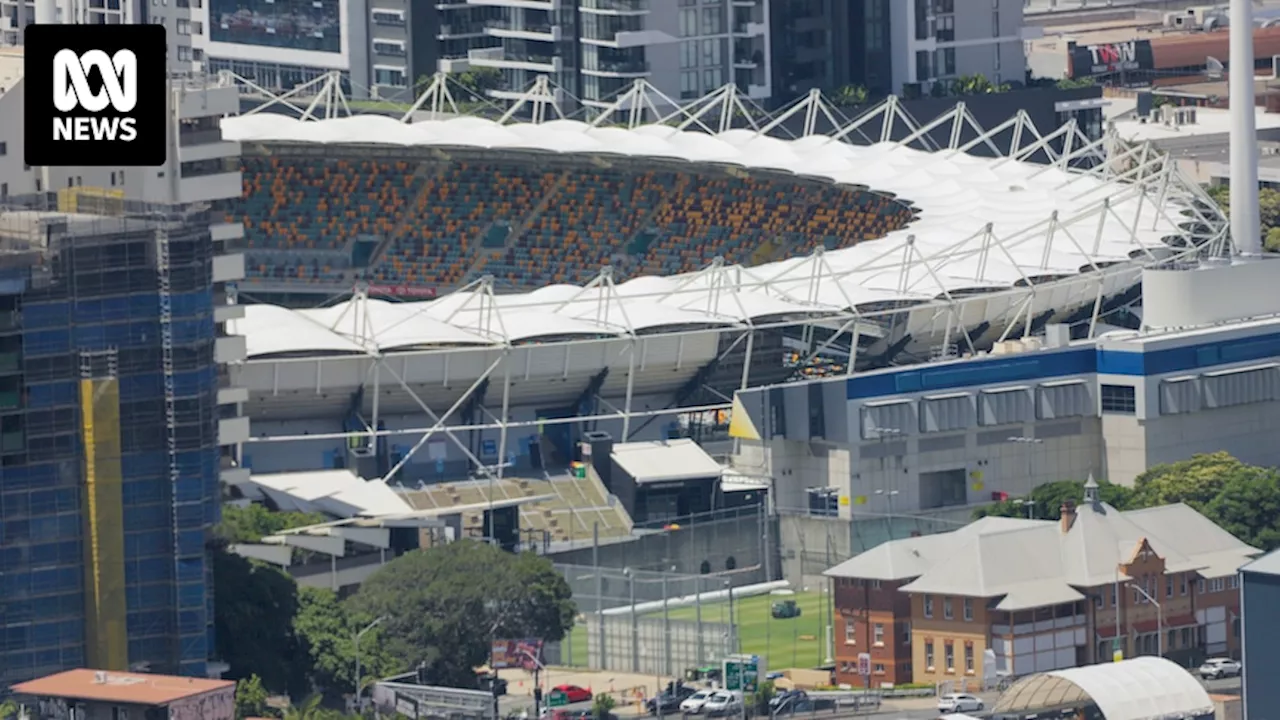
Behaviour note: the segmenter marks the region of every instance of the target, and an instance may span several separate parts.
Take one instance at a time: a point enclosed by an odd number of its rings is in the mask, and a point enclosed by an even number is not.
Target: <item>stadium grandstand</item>
[[[249,114],[223,120],[223,134],[244,145],[244,198],[224,211],[245,223],[250,280],[239,291],[244,314],[233,330],[247,339],[247,360],[232,371],[253,431],[230,475],[241,486],[255,476],[346,468],[399,489],[414,512],[437,515],[455,506],[473,531],[486,504],[518,505],[522,526],[569,545],[603,533],[625,538],[643,530],[619,505],[609,481],[584,463],[584,440],[602,433],[621,443],[696,436],[715,453],[735,390],[809,376],[983,354],[999,342],[1037,334],[1050,322],[1070,324],[1082,336],[1138,301],[1142,267],[1230,252],[1222,213],[1163,153],[1107,135],[1091,141],[1073,123],[1043,131],[1021,114],[990,130],[978,126],[962,104],[926,123],[908,116],[892,98],[850,121],[815,94],[765,119],[731,88],[646,124],[642,80],[613,107],[589,121],[544,118],[554,101],[533,92],[499,120],[453,115],[443,82],[424,118],[421,101],[404,117]],[[534,105],[533,121],[515,121],[520,104]]]

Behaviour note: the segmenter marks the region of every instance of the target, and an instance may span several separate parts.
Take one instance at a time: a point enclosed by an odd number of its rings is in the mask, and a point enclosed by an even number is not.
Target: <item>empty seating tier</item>
[[[357,281],[450,289],[483,273],[492,274],[503,287],[525,289],[554,283],[585,281],[607,263],[628,274],[674,274],[699,269],[716,257],[749,265],[824,248],[842,248],[901,229],[913,216],[908,204],[860,189],[756,172],[751,176],[716,168],[675,168],[637,163],[611,166],[562,156],[545,161],[460,153],[423,160],[327,159],[273,155],[244,157],[243,200],[227,219],[244,221],[249,278],[295,282]]]

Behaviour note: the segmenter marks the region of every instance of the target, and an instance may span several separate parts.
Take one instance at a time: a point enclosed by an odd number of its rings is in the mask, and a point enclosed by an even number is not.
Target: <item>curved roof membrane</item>
[[[737,266],[673,277],[642,277],[606,287],[553,286],[529,293],[497,296],[461,292],[432,301],[398,304],[369,302],[367,327],[355,328],[329,316],[342,316],[345,303],[321,312],[296,313],[251,305],[234,331],[248,336],[249,356],[285,352],[329,352],[530,341],[659,331],[666,327],[747,323],[762,318],[821,314],[985,293],[1077,276],[1140,262],[1166,259],[1174,253],[1163,238],[1188,235],[1179,225],[1197,192],[1163,156],[1116,142],[1105,144],[1109,157],[1089,170],[1075,169],[1068,160],[1043,165],[1019,160],[1039,135],[1029,132],[1014,157],[980,158],[957,149],[927,152],[897,141],[858,146],[824,134],[789,140],[738,128],[712,135],[658,124],[625,129],[564,120],[532,124],[504,124],[471,116],[406,124],[380,115],[307,121],[262,114],[228,118],[221,123],[225,139],[253,143],[303,143],[342,146],[430,146],[515,153],[577,155],[704,163],[798,174],[872,189],[909,203],[918,214],[906,227],[852,247],[745,268]]]
[[[1168,720],[1175,718],[1211,717],[1215,707],[1204,688],[1187,670],[1166,659],[1147,656],[1134,658],[1115,663],[1106,663],[1035,674],[1020,680],[1003,693],[993,710],[997,713],[1022,714],[1093,703],[1108,720]]]

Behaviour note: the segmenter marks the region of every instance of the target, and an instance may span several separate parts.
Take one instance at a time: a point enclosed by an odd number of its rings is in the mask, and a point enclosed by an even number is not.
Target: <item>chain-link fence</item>
[[[586,666],[599,669],[671,677],[682,675],[686,669],[718,664],[736,642],[731,624],[718,622],[668,619],[660,617],[633,616],[628,613],[619,615],[589,615],[574,631],[586,634]]]
[[[556,564],[557,568],[567,580],[580,613],[591,614],[607,609],[635,604],[656,603],[666,599],[692,598],[698,595],[765,582],[763,567],[756,566],[723,573],[702,575],[646,570],[637,570],[564,564]],[[655,610],[642,608],[641,613]]]

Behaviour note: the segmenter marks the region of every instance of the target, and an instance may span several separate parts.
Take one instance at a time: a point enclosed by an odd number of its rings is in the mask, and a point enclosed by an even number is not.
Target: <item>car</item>
[[[702,712],[709,716],[721,716],[742,713],[742,704],[736,692],[720,690],[713,693],[702,706]]]
[[[770,715],[776,716],[812,712],[817,708],[804,690],[783,690],[769,700]]]
[[[553,694],[557,692],[564,695],[568,703],[588,702],[592,700],[593,694],[590,689],[585,689],[579,686],[578,685],[559,685],[552,688]]]
[[[1201,677],[1205,679],[1217,679],[1240,676],[1242,671],[1242,665],[1238,662],[1228,658],[1212,658],[1204,661],[1198,670]]]
[[[714,693],[716,691],[708,690],[699,690],[680,703],[679,709],[682,713],[695,714],[702,712],[704,706]]]
[[[940,712],[947,713],[959,713],[984,710],[984,704],[982,700],[972,695],[960,693],[949,693],[939,697],[937,707]]]
[[[695,689],[684,685],[680,685],[673,688],[669,687],[656,697],[646,700],[646,710],[651,715],[680,713],[682,703],[696,693]]]

